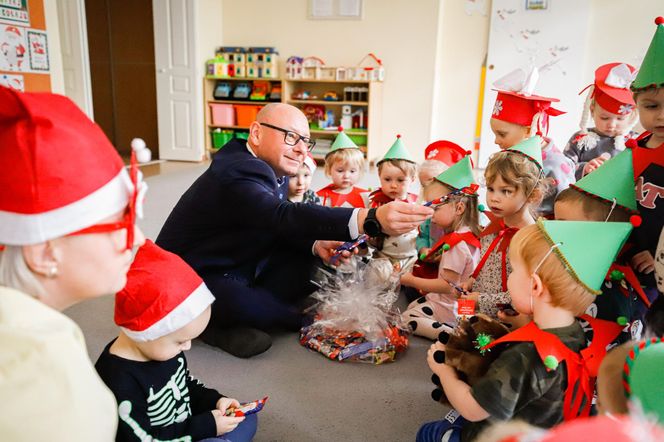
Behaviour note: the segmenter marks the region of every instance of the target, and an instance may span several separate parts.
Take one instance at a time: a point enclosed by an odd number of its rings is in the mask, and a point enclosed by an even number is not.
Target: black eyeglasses
[[[292,146],[296,146],[300,141],[304,142],[308,150],[312,150],[316,143],[316,142],[309,137],[302,136],[292,131],[287,130],[267,123],[258,123],[261,125],[284,133],[284,141],[287,145]]]

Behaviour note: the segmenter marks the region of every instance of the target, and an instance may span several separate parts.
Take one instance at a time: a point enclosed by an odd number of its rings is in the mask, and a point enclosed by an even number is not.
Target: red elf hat
[[[75,232],[96,224],[126,208],[134,188],[118,153],[99,127],[94,123],[68,98],[50,93],[22,93],[0,86],[0,164],[8,165],[0,176],[0,245],[27,245],[39,243]]]
[[[626,63],[611,63],[600,66],[595,72],[595,77],[594,84],[585,88],[581,93],[593,86],[588,98],[593,99],[601,107],[608,112],[619,115],[627,115],[634,109],[635,105],[632,92],[629,88],[637,72],[636,68]]]
[[[471,152],[452,142],[445,140],[440,140],[433,142],[426,147],[424,154],[426,160],[434,160],[439,161],[449,166],[451,166],[466,156],[471,154]]]
[[[135,341],[142,342],[155,340],[180,329],[202,314],[215,299],[203,281],[190,266],[178,256],[162,249],[148,239],[138,251],[127,276],[127,283],[124,289],[116,294],[114,320],[126,335]]]

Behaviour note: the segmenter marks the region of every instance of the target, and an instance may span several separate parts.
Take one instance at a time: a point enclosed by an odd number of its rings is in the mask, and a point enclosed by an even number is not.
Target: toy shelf
[[[236,126],[218,125],[208,124],[208,127],[212,129],[221,128],[219,129],[238,130],[247,130],[250,128],[247,126]]]
[[[311,79],[289,79],[284,81],[294,82],[309,83],[326,83],[349,84],[362,84],[366,85],[378,82],[374,82],[365,80],[347,80],[339,81],[333,80]]]
[[[216,100],[208,100],[207,103],[228,104],[250,104],[259,106],[263,106],[272,103],[278,103],[282,101],[278,100],[240,100],[242,99],[234,100]]]
[[[333,105],[337,105],[341,106],[343,105],[362,106],[368,106],[370,102],[364,101],[344,101],[322,100],[287,100],[287,104],[310,104]]]
[[[234,81],[254,81],[259,80],[275,82],[279,82],[282,80],[279,78],[259,78],[237,77],[226,77],[214,76],[206,75],[205,79],[213,80]]]
[[[314,129],[310,129],[310,133],[313,135],[334,135],[336,138],[337,132],[337,130],[326,130]],[[347,135],[353,135],[364,136],[368,135],[368,131],[362,130],[346,130]]]

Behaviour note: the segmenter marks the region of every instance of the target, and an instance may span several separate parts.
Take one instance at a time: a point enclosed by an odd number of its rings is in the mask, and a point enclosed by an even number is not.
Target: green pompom
[[[420,253],[419,259],[423,261],[426,257],[427,255],[426,253],[422,253],[421,255]]]
[[[475,344],[475,348],[479,350],[481,355],[484,355],[486,352],[492,350],[490,349],[485,349],[484,347],[492,342],[493,340],[492,336],[488,334],[484,333],[479,333],[476,340],[474,341],[476,345]]]
[[[480,212],[484,212],[486,209],[484,205],[483,204],[479,204],[478,207],[478,211]]]
[[[616,321],[619,325],[623,326],[627,325],[628,321],[628,319],[624,316],[619,316],[616,320]]]
[[[442,249],[444,252],[450,250],[450,245],[446,243],[445,243],[442,245]]]
[[[543,362],[546,368],[551,369],[549,370],[554,370],[558,367],[559,363],[556,357],[552,356],[554,355],[550,355],[546,357],[545,357]]]
[[[618,270],[613,270],[610,274],[610,279],[614,281],[619,281],[623,280],[625,276],[624,273]]]

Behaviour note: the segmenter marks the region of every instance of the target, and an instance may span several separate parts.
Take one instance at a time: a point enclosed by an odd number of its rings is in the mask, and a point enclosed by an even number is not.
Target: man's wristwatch
[[[376,208],[370,208],[363,224],[363,228],[364,232],[371,237],[378,237],[385,236],[382,231],[382,227],[376,216]]]

